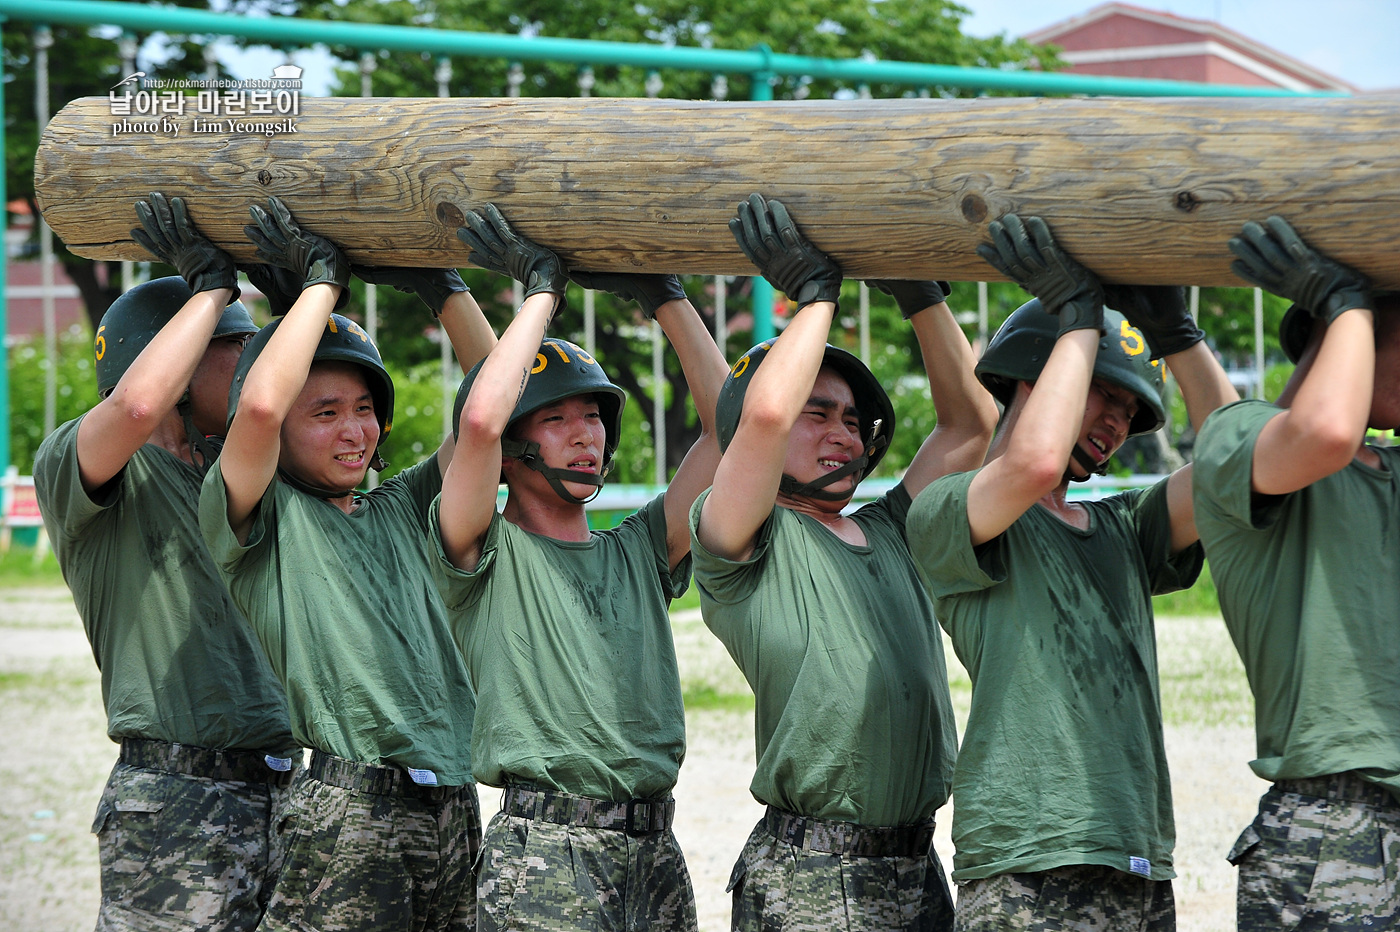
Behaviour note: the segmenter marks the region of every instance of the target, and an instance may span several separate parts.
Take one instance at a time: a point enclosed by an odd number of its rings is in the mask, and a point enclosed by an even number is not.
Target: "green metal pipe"
[[[773,318],[774,290],[771,284],[762,276],[754,276],[751,281],[751,310],[754,323],[753,330],[754,344],[760,343],[773,337],[775,333],[775,322]],[[765,69],[751,73],[750,100],[755,101],[769,101],[773,100],[772,85],[773,71]],[[767,45],[757,45],[754,50],[766,62],[771,60],[773,53]]]
[[[963,67],[918,63],[819,58],[782,54],[758,49],[746,51],[448,31],[429,28],[274,17],[261,18],[108,0],[0,0],[0,12],[22,20],[75,24],[109,24],[140,31],[192,34],[224,34],[275,44],[321,44],[471,57],[498,57],[516,61],[540,60],[748,74],[765,71],[778,75],[803,75],[840,80],[1014,91],[1030,94],[1075,94],[1129,96],[1345,96],[1339,91],[1294,92],[1285,89]]]

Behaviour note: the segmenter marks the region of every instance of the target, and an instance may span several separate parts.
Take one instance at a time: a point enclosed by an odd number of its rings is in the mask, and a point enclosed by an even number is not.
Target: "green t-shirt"
[[[82,486],[77,455],[78,419],[62,425],[41,444],[35,459],[35,485],[45,527],[84,624],[101,676],[110,736],[154,739],[206,748],[255,750],[285,758],[300,753],[289,727],[286,699],[251,631],[230,598],[199,533],[197,517],[201,471],[157,445],[142,446],[115,478],[91,497]]]
[[[363,496],[351,514],[275,479],[260,501],[246,546],[239,544],[227,520],[227,492],[219,465],[209,471],[200,499],[200,527],[234,600],[244,611],[287,691],[293,733],[305,746],[351,760],[432,771],[438,785],[453,786],[471,782],[470,746],[475,697],[452,639],[433,577],[426,513],[442,482],[435,455]]]
[[[1383,468],[1375,469],[1353,460],[1346,468],[1288,496],[1259,496],[1251,491],[1254,445],[1264,425],[1282,410],[1263,401],[1243,401],[1215,411],[1201,428],[1195,451],[1195,516],[1208,554],[1225,621],[1245,667],[1255,700],[1257,757],[1249,766],[1266,780],[1315,777],[1352,769],[1400,797],[1400,449],[1375,448]]]
[[[674,787],[685,750],[684,710],[668,611],[669,601],[683,593],[689,585],[689,556],[673,572],[669,569],[663,496],[656,498],[611,530],[593,532],[586,542],[568,542],[526,532],[496,513],[490,522],[478,566],[467,573],[448,562],[435,531],[441,585],[454,634],[478,692],[472,756],[478,781],[489,785],[522,782],[577,795],[616,800],[663,797]],[[436,503],[430,526],[439,527]]]
[[[757,768],[750,789],[758,801],[810,817],[876,826],[904,825],[928,819],[948,798],[957,745],[941,635],[905,540],[904,521],[911,501],[902,484],[852,516],[866,536],[867,546],[849,545],[814,519],[778,506],[760,528],[754,553],[745,561],[730,561],[707,552],[695,535],[706,491],[691,511],[692,547],[704,621],[727,648],[755,692]]]
[[[1037,504],[999,536],[973,548],[967,517],[967,492],[975,472],[948,475],[932,483],[912,506],[908,521],[910,548],[927,577],[939,617],[972,681],[972,703],[954,782],[955,881],[1078,865],[1102,865],[1158,880],[1173,878],[1174,828],[1167,760],[1164,748],[1151,595],[1191,585],[1204,559],[1198,543],[1172,557],[1166,483],[1087,504],[1090,528],[1079,531]]]

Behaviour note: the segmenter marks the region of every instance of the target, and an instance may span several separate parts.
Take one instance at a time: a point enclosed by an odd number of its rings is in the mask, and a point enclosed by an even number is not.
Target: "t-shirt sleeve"
[[[972,545],[967,510],[968,489],[977,471],[950,474],[937,479],[921,492],[909,508],[905,525],[905,532],[913,559],[924,575],[932,595],[937,598],[986,589],[1001,583],[1007,578],[1004,554],[1005,534],[976,547]]]
[[[36,454],[34,468],[36,497],[49,534],[56,537],[71,538],[80,536],[92,520],[116,503],[119,498],[125,474],[125,469],[91,496],[83,486],[77,453],[77,435],[81,417],[59,427],[42,443]]]
[[[735,604],[743,602],[752,595],[758,584],[762,570],[770,552],[774,526],[783,510],[775,505],[769,516],[759,528],[753,553],[744,561],[733,561],[711,553],[700,543],[697,532],[703,504],[712,490],[708,489],[697,498],[690,511],[691,551],[696,582],[708,597],[721,604]]]
[[[281,483],[275,479],[271,482],[253,513],[251,527],[246,543],[240,544],[228,520],[226,483],[222,474],[221,461],[216,459],[204,479],[199,500],[199,520],[200,530],[215,564],[226,581],[249,563],[258,560],[267,549],[275,528],[277,492]]]
[[[436,523],[429,524],[429,513],[442,488],[442,475],[435,452],[423,461],[405,469],[387,481],[376,492],[392,495],[405,501],[414,514],[418,516],[420,524],[425,530],[429,527],[436,528]]]
[[[434,499],[430,507],[429,519],[431,531],[429,535],[436,561],[435,578],[446,608],[454,612],[461,612],[473,606],[481,598],[495,563],[502,536],[507,530],[507,523],[500,513],[494,511],[484,537],[480,557],[474,569],[469,571],[457,568],[446,555],[440,531],[440,496]]]
[[[669,565],[668,530],[663,493],[646,503],[643,507],[623,521],[620,530],[644,536],[651,550],[663,591],[668,599],[674,600],[684,594],[689,587],[692,570],[692,555],[688,553],[673,571]]]
[[[860,511],[870,510],[879,512],[903,531],[907,525],[909,511],[912,505],[912,500],[906,487],[900,482],[884,495],[867,505],[862,507]]]
[[[1202,544],[1198,541],[1173,554],[1171,550],[1172,527],[1168,496],[1168,477],[1145,489],[1124,493],[1119,499],[1129,507],[1136,532],[1139,546],[1145,562],[1152,593],[1158,595],[1187,588],[1194,584],[1204,566],[1204,550]]]
[[[1259,400],[1247,400],[1224,406],[1211,413],[1200,430],[1194,449],[1193,472],[1194,508],[1217,520],[1244,529],[1261,530],[1270,526],[1278,519],[1285,496],[1269,496],[1254,494],[1252,487],[1252,467],[1255,447],[1260,433],[1267,423],[1283,411],[1276,406]]]

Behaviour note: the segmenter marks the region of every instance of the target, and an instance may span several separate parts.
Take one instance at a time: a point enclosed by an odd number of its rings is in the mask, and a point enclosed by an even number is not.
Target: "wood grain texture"
[[[494,202],[518,229],[583,269],[716,274],[752,274],[726,227],[737,203],[754,190],[784,201],[809,237],[838,261],[848,277],[1000,279],[974,252],[988,222],[1007,212],[1044,216],[1068,251],[1110,281],[1238,286],[1225,243],[1246,220],[1281,214],[1313,245],[1392,288],[1400,282],[1400,94],[1318,99],[1027,99],[830,101],[727,103],[623,99],[303,98],[295,133],[276,136],[192,133],[188,114],[178,135],[114,134],[106,97],[72,101],[48,124],[36,160],[36,190],[45,219],[76,254],[103,259],[149,259],[130,237],[134,200],[152,191],[185,198],[200,230],[242,260],[255,255],[242,233],[250,205],[279,195],[305,227],[337,240],[360,264],[466,266],[469,254],[454,235],[464,211]]]

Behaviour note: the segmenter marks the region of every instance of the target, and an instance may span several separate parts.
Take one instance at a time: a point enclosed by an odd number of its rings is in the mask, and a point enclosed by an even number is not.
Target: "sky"
[[[1163,0],[1137,0],[1136,5],[1189,18],[1214,20],[1242,34],[1366,90],[1400,89],[1400,0]],[[963,22],[964,33],[977,36],[1004,34],[1016,37],[1088,11],[1098,4],[1093,0],[959,0],[972,14]],[[263,49],[240,52],[226,47],[221,57],[236,77],[265,77],[282,59],[282,54]],[[306,94],[327,94],[334,61],[326,52],[314,49],[297,52],[293,59],[305,68]]]

